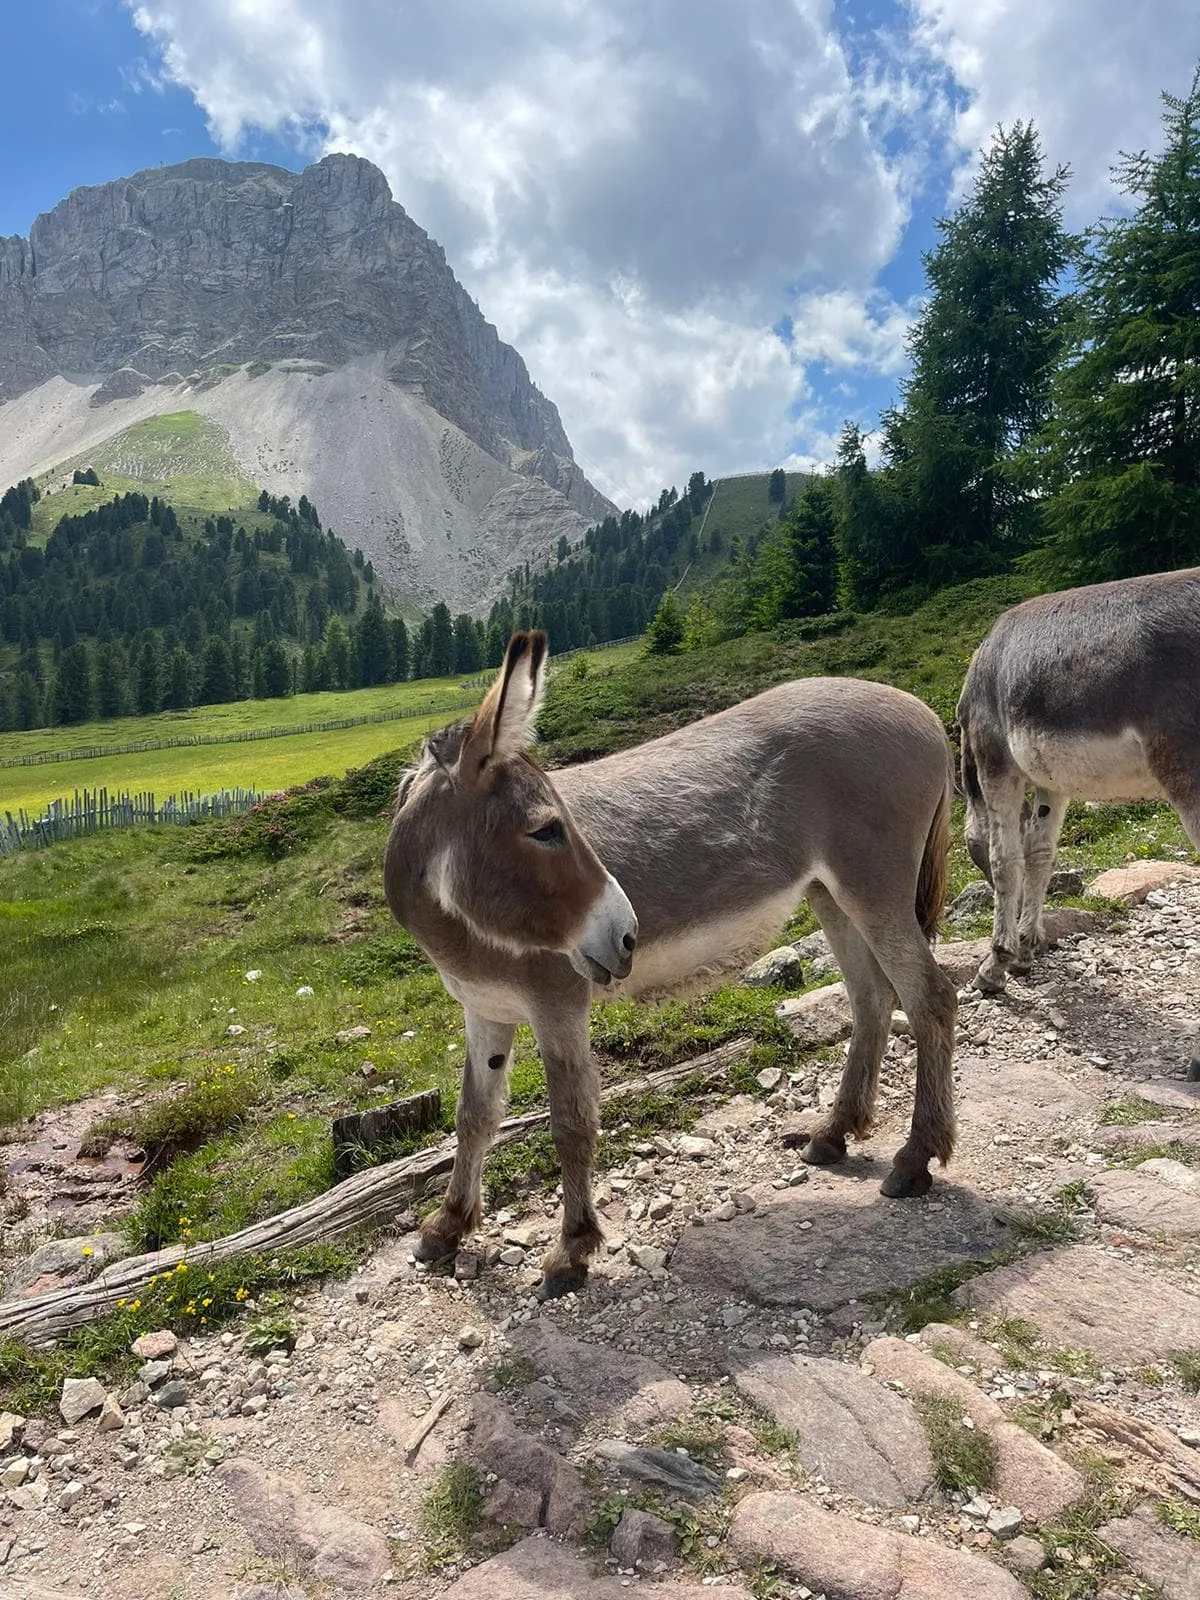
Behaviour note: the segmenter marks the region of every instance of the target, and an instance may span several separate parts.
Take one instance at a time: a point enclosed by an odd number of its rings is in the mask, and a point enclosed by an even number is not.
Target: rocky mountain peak
[[[74,191],[34,223],[29,238],[0,239],[0,401],[13,401],[58,378],[87,388],[91,408],[139,399],[143,416],[150,389],[163,389],[161,411],[180,410],[179,384],[195,390],[228,380],[238,369],[255,374],[270,368],[311,378],[352,366],[370,371],[362,399],[381,380],[428,409],[510,473],[545,487],[536,522],[560,499],[569,524],[546,533],[546,546],[612,509],[579,472],[555,406],[535,386],[519,353],[504,343],[454,276],[443,251],[392,197],[385,175],[372,163],[351,154],[332,154],[299,173],[264,163],[197,159]],[[264,454],[233,439],[251,477],[261,482]],[[389,568],[387,541],[367,531],[361,542]],[[332,499],[318,472],[303,488],[324,508]],[[44,468],[42,457],[3,463],[8,472]],[[441,457],[462,455],[454,434],[437,445]],[[266,459],[277,463],[286,453],[267,440]]]

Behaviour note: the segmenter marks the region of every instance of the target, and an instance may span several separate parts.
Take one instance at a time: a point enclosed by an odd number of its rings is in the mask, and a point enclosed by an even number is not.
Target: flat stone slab
[[[844,1362],[799,1356],[767,1358],[736,1367],[732,1376],[739,1391],[796,1436],[796,1455],[807,1473],[870,1504],[900,1508],[930,1492],[936,1475],[924,1430],[911,1405],[855,1366]]]
[[[1087,1179],[1087,1192],[1101,1219],[1112,1224],[1174,1239],[1185,1239],[1200,1236],[1200,1191],[1192,1192],[1164,1181],[1152,1173],[1139,1169],[1098,1172]]]
[[[548,1379],[590,1419],[603,1417],[617,1420],[633,1430],[676,1419],[691,1409],[694,1400],[688,1387],[649,1357],[591,1344],[565,1336],[541,1318],[514,1331],[509,1337],[510,1348],[531,1362],[540,1378]]]
[[[627,1600],[629,1588],[615,1577],[594,1576],[592,1567],[574,1551],[550,1539],[531,1537],[469,1571],[445,1592],[444,1600]],[[654,1600],[711,1600],[715,1592],[725,1600],[752,1600],[747,1590],[739,1585],[723,1585],[717,1590],[696,1582],[669,1582],[653,1585]]]
[[[1019,1507],[1029,1521],[1048,1522],[1084,1493],[1085,1484],[1077,1470],[1006,1416],[999,1405],[967,1378],[919,1346],[895,1337],[883,1337],[870,1343],[862,1352],[862,1362],[872,1368],[877,1378],[900,1383],[910,1395],[933,1394],[953,1399],[980,1430],[989,1433],[997,1450],[995,1497],[1003,1504]]]
[[[1200,868],[1188,863],[1173,861],[1145,860],[1106,870],[1093,879],[1088,888],[1088,893],[1094,896],[1116,900],[1130,906],[1142,903],[1149,892],[1175,884],[1200,882]]]
[[[238,1457],[216,1468],[214,1475],[227,1491],[229,1509],[248,1534],[257,1554],[280,1560],[290,1555],[297,1557],[314,1576],[338,1588],[375,1592],[392,1560],[384,1533],[295,1486],[292,1482]]]
[[[1195,1349],[1200,1322],[1200,1296],[1184,1291],[1164,1276],[1143,1265],[1091,1245],[1074,1245],[1041,1253],[972,1279],[953,1293],[955,1304],[998,1315],[1018,1316],[1029,1320],[1049,1343],[1086,1348],[1108,1362],[1144,1364]]]
[[[1200,1111],[1200,1082],[1190,1082],[1181,1078],[1160,1077],[1145,1080],[1133,1086],[1132,1092],[1151,1103],[1174,1109]]]
[[[1104,1525],[1098,1531],[1098,1537],[1125,1556],[1138,1573],[1148,1579],[1160,1589],[1165,1600],[1197,1600],[1200,1595],[1200,1548],[1196,1543],[1163,1527],[1147,1507],[1139,1507],[1134,1513]]]
[[[869,1294],[900,1288],[935,1269],[985,1257],[1008,1241],[1007,1231],[996,1222],[991,1206],[971,1189],[937,1179],[928,1200],[887,1200],[877,1189],[884,1170],[880,1162],[858,1179],[849,1167],[793,1190],[777,1191],[765,1186],[751,1189],[758,1208],[727,1221],[685,1228],[669,1264],[671,1273],[685,1282],[768,1305],[803,1306],[827,1312]]]
[[[957,1113],[964,1128],[980,1125],[989,1128],[997,1126],[1018,1130],[1048,1130],[1093,1111],[1101,1097],[1049,1066],[1036,1066],[1015,1062],[999,1062],[972,1056],[958,1056],[955,1063]]]
[[[828,1600],[1003,1600],[1028,1600],[1028,1592],[1014,1576],[985,1558],[943,1546],[933,1540],[907,1536],[819,1509],[800,1495],[770,1492],[750,1494],[736,1506],[729,1542],[744,1559],[762,1558],[777,1563]]]

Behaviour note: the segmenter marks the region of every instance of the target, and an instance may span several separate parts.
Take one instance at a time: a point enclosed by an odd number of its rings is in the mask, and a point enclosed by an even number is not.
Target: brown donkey
[[[385,888],[392,911],[423,948],[466,1013],[467,1055],[457,1113],[457,1152],[446,1198],[422,1228],[420,1259],[444,1259],[479,1224],[483,1157],[505,1108],[511,1047],[518,1023],[530,1022],[543,1056],[564,1198],[561,1241],[544,1258],[543,1297],[579,1287],[602,1237],[591,1194],[592,1157],[598,1129],[599,1084],[587,1037],[590,1000],[662,992],[739,967],[774,935],[807,894],[845,975],[854,1023],[837,1102],[803,1147],[803,1160],[824,1166],[845,1156],[847,1135],[868,1135],[894,996],[900,996],[919,1044],[912,1129],[881,1188],[893,1198],[927,1191],[931,1157],[949,1160],[955,1137],[951,1065],[957,996],[929,949],[945,889],[953,758],[938,718],[918,700],[894,688],[847,678],[789,682],[650,743],[549,777],[527,754],[545,681],[546,635],[514,634],[500,675],[474,718],[431,737],[416,768],[403,776],[385,856]]]

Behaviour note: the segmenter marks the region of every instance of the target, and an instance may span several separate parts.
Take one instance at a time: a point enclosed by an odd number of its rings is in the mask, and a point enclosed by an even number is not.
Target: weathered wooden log
[[[26,1299],[0,1302],[0,1334],[44,1341],[113,1310],[117,1300],[145,1291],[151,1278],[169,1271],[185,1258],[191,1269],[262,1252],[294,1248],[334,1237],[365,1224],[385,1222],[450,1174],[457,1142],[452,1135],[439,1145],[356,1174],[303,1204],[217,1240],[166,1249],[114,1262],[89,1283],[64,1288]],[[716,1079],[752,1049],[753,1040],[740,1037],[688,1062],[611,1085],[602,1093],[602,1101],[671,1088],[693,1076]],[[491,1148],[507,1145],[549,1125],[548,1109],[505,1119],[498,1131]]]
[[[364,1112],[348,1113],[332,1121],[332,1140],[335,1183],[340,1182],[358,1170],[361,1152],[373,1152],[407,1133],[425,1131],[437,1126],[441,1115],[441,1091],[435,1088]]]

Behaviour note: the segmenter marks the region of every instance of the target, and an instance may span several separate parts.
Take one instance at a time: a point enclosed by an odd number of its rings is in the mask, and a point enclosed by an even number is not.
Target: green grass
[[[160,802],[170,795],[186,791],[208,795],[225,789],[248,788],[270,792],[306,782],[319,773],[341,774],[349,768],[363,766],[402,741],[414,741],[448,720],[445,714],[425,715],[398,722],[368,723],[344,729],[239,743],[171,748],[61,763],[0,769],[0,814],[22,808],[32,815],[54,798],[70,798],[76,789],[142,792],[150,790]]]
[[[427,679],[340,692],[326,692],[260,700],[243,700],[180,711],[165,711],[153,716],[131,716],[66,726],[0,734],[0,759],[37,755],[62,755],[74,749],[100,747],[106,751],[126,744],[180,738],[262,734],[266,730],[297,728],[309,723],[403,711],[417,714],[468,698],[456,677],[441,679]]]
[[[218,1263],[202,1270],[176,1270],[159,1276],[143,1293],[118,1302],[115,1311],[59,1336],[52,1345],[33,1348],[21,1340],[0,1338],[0,1404],[24,1416],[56,1414],[63,1381],[67,1377],[101,1375],[111,1387],[132,1379],[139,1361],[129,1353],[132,1342],[143,1333],[166,1327],[190,1333],[209,1331],[253,1309],[264,1308],[275,1318],[299,1284],[350,1271],[368,1248],[370,1234],[337,1242]]]
[[[925,1429],[934,1463],[937,1483],[944,1491],[973,1489],[984,1490],[994,1487],[997,1467],[997,1448],[990,1434],[978,1426],[969,1428],[963,1423],[963,1405],[948,1396],[918,1393],[913,1395],[913,1404]]]
[[[484,1478],[478,1467],[460,1462],[452,1462],[444,1466],[437,1480],[425,1496],[421,1506],[420,1521],[423,1538],[422,1565],[425,1570],[434,1570],[471,1553],[483,1521]]]
[[[1163,1116],[1163,1108],[1136,1096],[1129,1096],[1107,1103],[1101,1110],[1098,1120],[1101,1125],[1133,1126],[1146,1121],[1157,1120]]]
[[[136,491],[168,497],[178,510],[188,509],[204,515],[233,514],[245,522],[256,507],[257,490],[236,461],[223,427],[198,413],[187,410],[146,418],[91,449],[68,458],[40,478],[41,488],[59,484],[77,468],[94,466],[101,481],[100,487],[70,484],[47,495],[33,508],[33,535],[43,540],[62,516],[82,513],[120,494]]]

